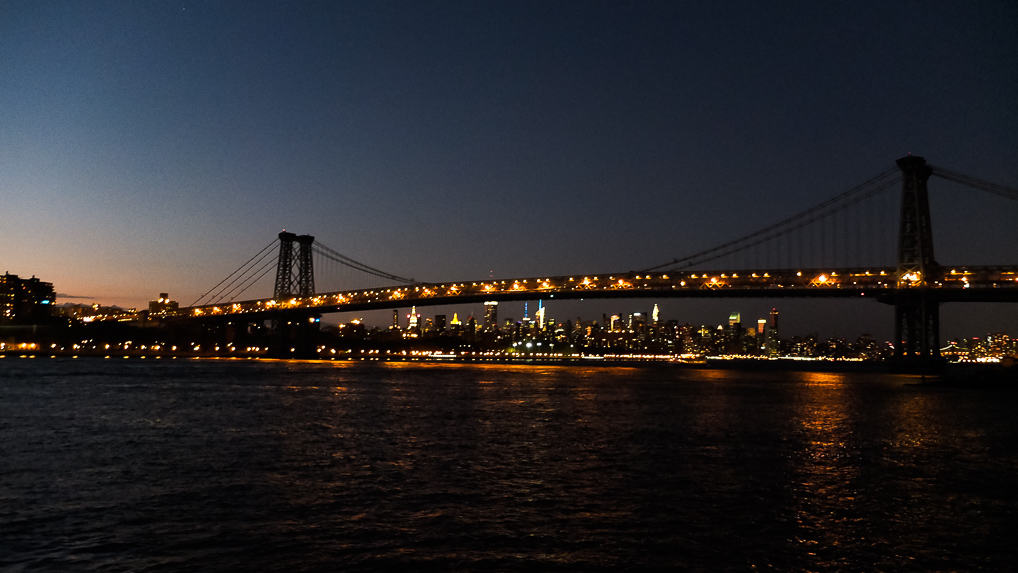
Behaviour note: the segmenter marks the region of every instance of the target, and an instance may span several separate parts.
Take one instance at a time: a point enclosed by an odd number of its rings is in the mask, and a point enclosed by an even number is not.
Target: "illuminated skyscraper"
[[[484,330],[490,332],[498,330],[498,301],[487,301],[483,303],[484,305]]]
[[[646,325],[646,319],[644,314],[640,312],[636,312],[629,315],[629,329],[633,332],[642,332]]]
[[[725,350],[729,353],[734,354],[738,354],[742,353],[743,337],[743,333],[741,319],[741,314],[738,312],[732,312],[729,317],[728,322],[728,327],[724,330],[725,344]]]
[[[765,338],[767,351],[768,356],[775,357],[780,355],[779,319],[779,312],[773,306],[768,317],[770,318]]]
[[[757,323],[756,336],[756,341],[757,347],[759,351],[765,351],[767,346],[766,339],[766,319],[758,319]]]

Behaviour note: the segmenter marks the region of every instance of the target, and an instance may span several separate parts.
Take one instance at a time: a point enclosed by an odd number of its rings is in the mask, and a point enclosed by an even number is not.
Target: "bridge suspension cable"
[[[935,165],[931,165],[932,174],[948,180],[1014,200],[1018,200],[1018,189],[1008,187],[949,170]]]
[[[641,272],[655,271],[667,268],[671,270],[686,268],[718,259],[784,236],[816,221],[830,216],[887,189],[900,181],[898,175],[899,169],[895,166],[834,197],[763,228],[735,239],[713,247],[645,269]]]
[[[220,300],[226,297],[230,297],[224,302],[232,302],[275,268],[278,262],[278,255],[268,259],[263,266],[247,275],[250,278],[245,282],[238,282],[233,288],[222,295]]]
[[[355,260],[317,241],[312,245],[312,250],[317,254],[329,260],[374,276],[401,283],[412,284],[417,282],[416,279],[403,277],[386,272]]]
[[[242,277],[249,277],[251,269],[261,263],[272,251],[279,239],[275,239],[267,245],[233,271],[222,280],[203,294],[189,305],[194,307],[200,303],[210,303],[220,297],[224,291],[241,281]]]

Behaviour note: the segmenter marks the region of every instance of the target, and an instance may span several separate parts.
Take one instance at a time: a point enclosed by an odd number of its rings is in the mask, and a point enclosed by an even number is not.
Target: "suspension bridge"
[[[895,306],[895,353],[903,361],[926,361],[939,359],[939,304],[951,302],[1018,302],[1018,264],[984,265],[942,265],[935,259],[927,180],[934,176],[1012,200],[1018,200],[1018,190],[931,165],[924,158],[910,155],[897,160],[895,165],[847,191],[772,224],[719,245],[640,270],[601,274],[528,277],[446,282],[424,282],[393,274],[356,260],[307,236],[284,232],[187,307],[179,309],[174,318],[249,321],[290,319],[294,324],[323,313],[513,300],[662,297],[823,297],[856,298]],[[348,268],[387,283],[375,288],[321,292],[315,289],[315,259]],[[273,295],[267,298],[241,299],[245,292],[275,270]],[[887,252],[896,243],[895,260],[866,265],[867,249]],[[896,233],[893,224],[873,224],[874,215],[896,210],[899,214]],[[889,191],[901,189],[896,197]]]

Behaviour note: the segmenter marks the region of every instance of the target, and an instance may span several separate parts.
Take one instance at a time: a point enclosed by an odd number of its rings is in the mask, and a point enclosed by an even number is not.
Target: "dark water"
[[[0,570],[136,571],[501,570],[697,569],[860,570],[1000,570],[1014,568],[1012,528],[1018,520],[1018,392],[915,387],[915,378],[885,375],[610,368],[264,362],[8,359],[0,360]]]

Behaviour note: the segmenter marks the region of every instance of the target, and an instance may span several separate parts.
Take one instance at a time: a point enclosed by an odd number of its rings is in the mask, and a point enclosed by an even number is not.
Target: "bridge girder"
[[[478,303],[490,300],[505,301],[628,298],[863,298],[897,306],[903,302],[901,295],[919,292],[913,288],[898,288],[892,267],[872,269],[815,269],[721,272],[686,272],[674,274],[626,274],[531,278],[440,283],[424,283],[403,287],[389,287],[317,294],[310,297],[292,297],[288,299],[265,299],[181,309],[181,313],[194,317],[229,316],[273,317],[303,314],[390,309],[405,307]],[[960,267],[953,269],[925,290],[927,299],[939,302],[955,301],[990,302],[1018,301],[1018,267],[998,267]]]

